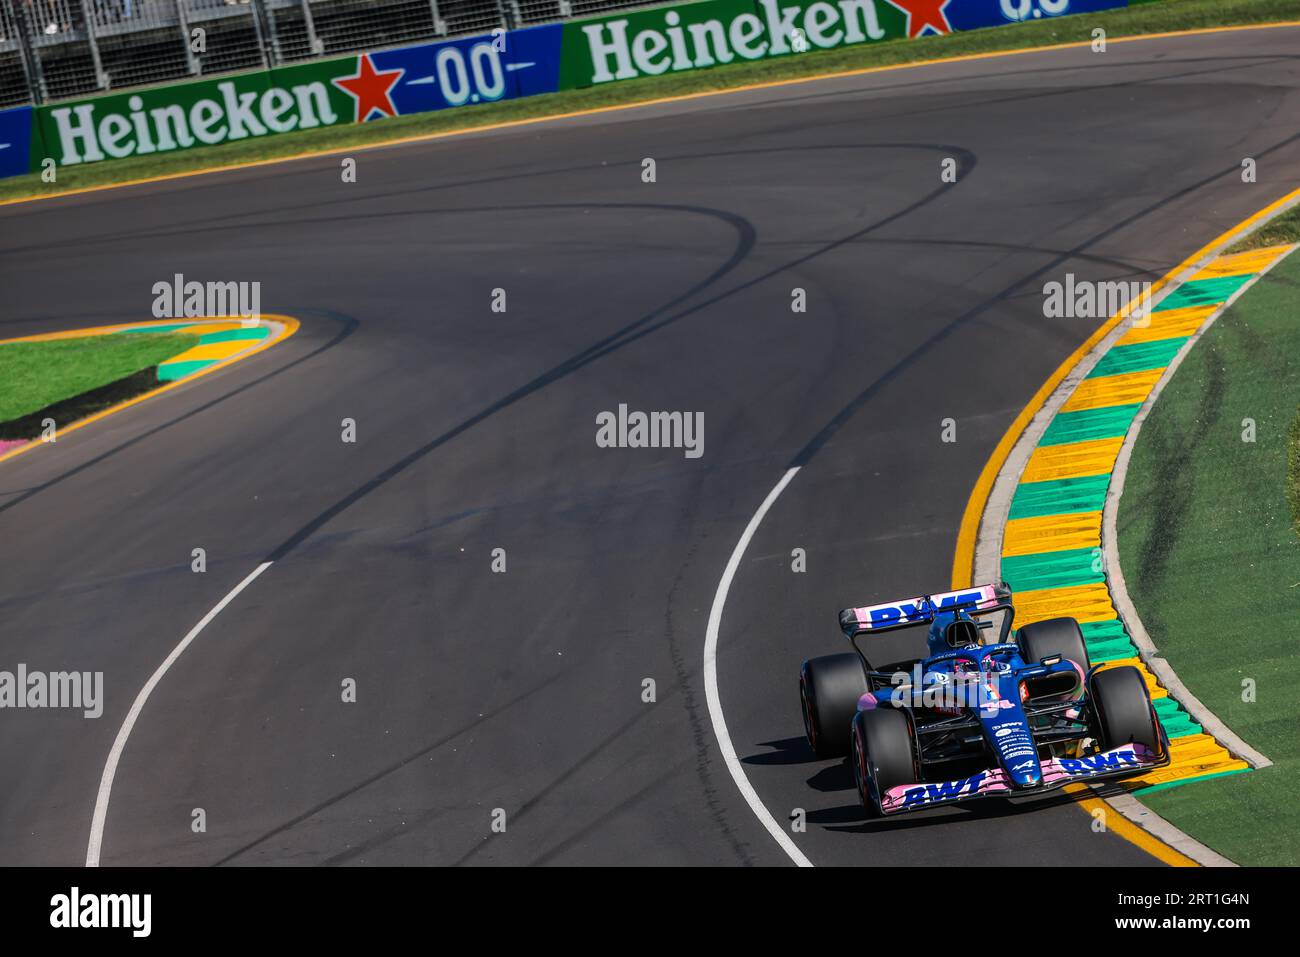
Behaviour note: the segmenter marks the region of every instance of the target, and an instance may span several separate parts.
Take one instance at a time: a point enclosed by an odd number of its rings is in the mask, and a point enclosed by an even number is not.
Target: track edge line
[[[717,679],[717,647],[722,615],[733,579],[750,541],[770,508],[800,470],[800,465],[789,468],[768,494],[750,520],[733,550],[725,567],[713,600],[707,625],[703,656],[706,701],[715,737],[725,763],[737,787],[752,811],[792,862],[801,867],[813,867],[812,863],[777,822],[758,796],[741,765],[730,737],[722,710]]]
[[[260,564],[211,609],[172,650],[150,677],[135,698],[115,738],[105,763],[96,797],[87,848],[86,867],[99,867],[108,807],[119,761],[138,718],[153,691],[173,664],[206,627],[241,593],[274,563],[267,561]]]

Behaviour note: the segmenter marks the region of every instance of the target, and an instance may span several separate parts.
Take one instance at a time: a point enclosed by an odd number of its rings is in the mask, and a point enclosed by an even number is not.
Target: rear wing
[[[880,604],[842,610],[839,615],[840,627],[850,640],[867,633],[876,633],[920,625],[929,625],[938,613],[962,609],[974,614],[1003,610],[1013,613],[1010,588],[1004,583],[972,586],[967,589],[892,601]]]

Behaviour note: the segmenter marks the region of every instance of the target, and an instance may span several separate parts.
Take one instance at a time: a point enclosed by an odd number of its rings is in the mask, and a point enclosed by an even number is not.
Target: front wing
[[[888,815],[986,796],[1015,796],[1033,794],[1054,790],[1074,782],[1127,776],[1166,766],[1170,763],[1167,744],[1163,753],[1153,752],[1142,744],[1134,743],[1103,753],[1080,758],[1055,758],[1042,762],[1042,779],[1039,785],[1028,788],[1014,787],[1009,776],[1000,768],[982,771],[967,778],[954,781],[903,785],[888,789],[881,797],[881,812]]]

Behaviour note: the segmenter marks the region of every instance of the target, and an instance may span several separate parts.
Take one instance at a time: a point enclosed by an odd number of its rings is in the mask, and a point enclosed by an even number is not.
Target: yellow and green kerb
[[[157,386],[60,428],[61,435],[78,430],[207,374],[255,355],[295,334],[299,327],[299,320],[288,316],[268,314],[256,319],[224,316],[207,317],[184,320],[160,320],[59,331],[5,340],[10,343],[161,333],[187,333],[178,347],[181,351],[156,365]],[[0,462],[50,445],[33,440],[21,439],[16,441],[0,441]]]
[[[198,342],[158,365],[157,376],[160,383],[169,383],[184,379],[266,345],[274,339],[283,338],[297,328],[297,321],[275,316],[267,319],[275,320],[274,325],[259,319],[246,319],[238,317],[216,317],[170,321],[150,321],[132,324],[94,327],[41,334],[12,339],[5,342],[34,342],[108,335],[154,334],[176,332],[199,336]]]
[[[198,343],[157,366],[158,382],[170,382],[186,378],[220,362],[227,360],[252,347],[260,344],[272,334],[269,326],[236,320],[227,320],[146,324],[123,328],[112,333],[119,335],[178,332],[199,335]]]
[[[1104,503],[1119,452],[1133,420],[1175,356],[1204,322],[1242,286],[1291,250],[1292,246],[1279,246],[1219,257],[1164,298],[1145,321],[1140,321],[1115,342],[1054,416],[1029,458],[1013,496],[1003,538],[1001,559],[1002,577],[1014,588],[1018,625],[1061,616],[1078,618],[1092,662],[1106,668],[1131,664],[1144,674],[1158,717],[1171,741],[1171,765],[1129,781],[1141,791],[1172,786],[1191,780],[1249,770],[1249,764],[1235,758],[1197,724],[1144,665],[1111,600],[1101,558],[1101,528]]]

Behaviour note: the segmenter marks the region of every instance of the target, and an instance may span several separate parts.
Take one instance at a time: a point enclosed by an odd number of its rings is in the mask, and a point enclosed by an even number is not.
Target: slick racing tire
[[[859,656],[850,653],[813,658],[805,662],[801,670],[799,682],[800,701],[806,737],[810,746],[818,758],[837,758],[845,756],[849,752],[850,725],[856,713],[859,700],[868,689],[866,676]]]
[[[1094,734],[1102,751],[1108,751],[1133,743],[1141,744],[1156,755],[1163,751],[1163,741],[1147,687],[1140,672],[1133,666],[1123,666],[1100,671],[1091,677],[1089,695],[1095,720]]]
[[[1021,649],[1021,657],[1029,664],[1036,664],[1045,657],[1059,654],[1062,659],[1076,663],[1086,675],[1091,666],[1086,645],[1077,621],[1073,618],[1062,617],[1032,623],[1019,629],[1017,639]]]
[[[882,813],[879,801],[889,789],[897,786],[918,783],[919,775],[914,733],[907,713],[900,709],[886,708],[858,712],[853,721],[850,759],[859,796],[869,816],[878,818]]]

